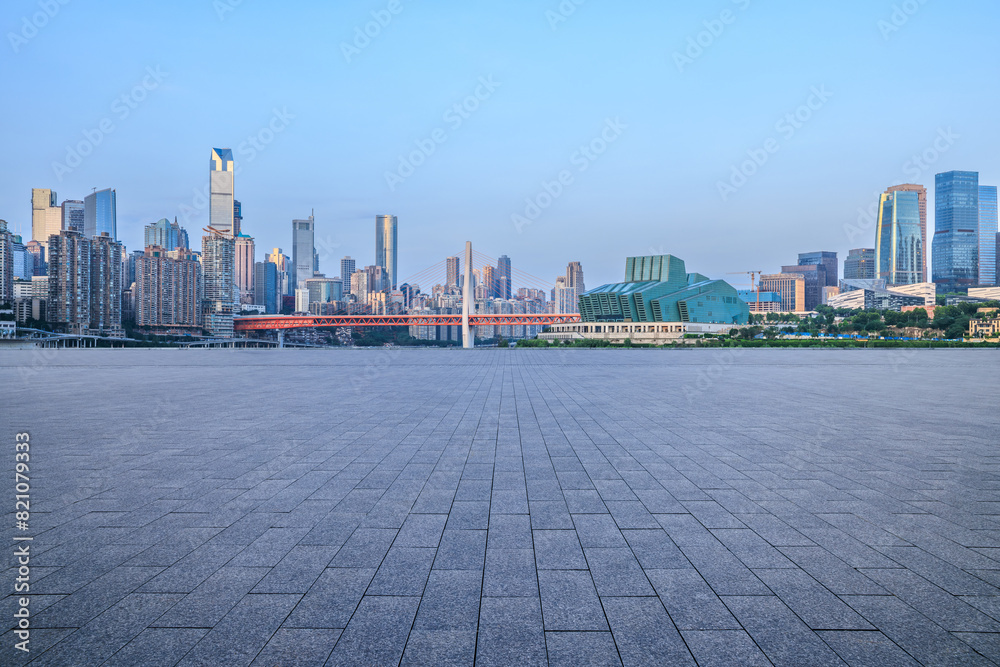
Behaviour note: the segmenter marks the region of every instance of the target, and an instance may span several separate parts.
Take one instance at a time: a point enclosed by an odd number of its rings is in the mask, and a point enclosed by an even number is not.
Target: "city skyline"
[[[1000,182],[993,157],[1000,141],[988,110],[996,107],[996,87],[983,86],[999,48],[984,34],[999,8],[979,1],[956,7],[922,3],[916,13],[893,18],[893,7],[850,2],[828,7],[783,7],[740,1],[713,7],[665,7],[647,1],[624,9],[586,2],[566,17],[554,6],[470,7],[449,1],[429,6],[407,5],[362,49],[353,45],[356,34],[384,7],[308,6],[317,20],[303,23],[301,12],[272,13],[251,3],[222,3],[226,12],[197,1],[147,8],[110,2],[89,13],[67,4],[28,42],[12,44],[11,86],[38,81],[48,62],[90,44],[87,71],[72,65],[44,79],[75,101],[71,109],[30,105],[5,111],[21,132],[12,137],[0,202],[11,228],[27,237],[26,191],[42,185],[79,200],[95,186],[118,188],[119,241],[138,249],[144,225],[177,216],[189,231],[207,225],[202,158],[205,145],[231,145],[237,164],[246,220],[261,247],[287,246],[286,222],[315,207],[318,238],[348,249],[367,265],[371,216],[387,210],[406,221],[411,252],[400,254],[400,276],[424,269],[417,259],[458,251],[467,236],[495,256],[505,251],[529,272],[545,276],[571,256],[587,263],[595,284],[617,280],[616,257],[669,250],[689,258],[711,276],[748,268],[748,260],[776,267],[803,248],[827,248],[845,256],[849,249],[872,244],[873,223],[858,212],[876,210],[879,193],[892,183],[919,182],[930,188],[933,174],[956,169],[978,170],[984,183]],[[246,49],[225,68],[209,49],[219,39],[249,43],[292,28],[300,34],[291,53]],[[562,192],[528,225],[516,229],[510,217],[524,214],[528,200],[547,204],[543,182]],[[142,36],[146,29],[189,34],[191,49],[184,53]],[[765,162],[723,202],[717,185],[730,183],[752,155]],[[383,95],[390,90],[407,96],[406,107],[359,105],[342,101]],[[593,161],[580,149],[606,134],[614,139]],[[446,25],[467,35],[468,44],[457,48],[441,32]],[[700,231],[732,240],[721,248],[704,248]],[[604,229],[624,224],[632,233],[594,242]],[[37,5],[17,1],[11,15],[30,17]],[[950,69],[933,54],[945,50],[964,65]],[[590,52],[594,34],[608,37],[600,58]],[[567,250],[550,266],[545,250],[559,243]],[[390,190],[385,175],[414,172]],[[299,49],[314,55],[299,74]],[[779,151],[759,153],[772,135]],[[623,127],[619,137],[606,126],[617,119]],[[432,154],[411,160],[420,143]],[[571,184],[559,184],[560,171],[570,171]],[[123,169],[142,160],[144,169]],[[458,225],[472,232],[455,237]]]

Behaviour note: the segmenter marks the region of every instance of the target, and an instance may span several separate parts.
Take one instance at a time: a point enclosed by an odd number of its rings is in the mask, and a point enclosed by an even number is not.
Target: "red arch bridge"
[[[463,326],[463,314],[414,314],[392,315],[357,315],[315,316],[250,316],[234,318],[234,330],[238,333],[273,330],[279,331],[302,328],[333,327],[421,326]],[[474,315],[470,314],[468,318],[468,326],[545,325],[580,322],[580,314],[492,314]]]

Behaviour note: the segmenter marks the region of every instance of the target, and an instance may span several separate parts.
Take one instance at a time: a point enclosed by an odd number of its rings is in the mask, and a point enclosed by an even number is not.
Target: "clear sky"
[[[208,216],[202,200],[211,146],[232,147],[237,161],[236,196],[243,203],[245,231],[257,238],[258,255],[277,245],[290,254],[290,221],[315,211],[321,270],[334,277],[340,256],[350,254],[363,266],[374,261],[374,215],[399,215],[400,273],[403,279],[461,250],[467,239],[488,256],[510,255],[515,267],[553,281],[573,259],[583,263],[588,286],[621,280],[625,255],[671,253],[685,259],[689,268],[718,278],[731,271],[777,270],[800,252],[874,246],[874,229],[857,219],[888,184],[917,181],[932,189],[935,172],[957,169],[981,171],[981,183],[999,184],[998,4],[993,0],[843,0],[839,2],[603,0],[478,1],[474,0],[370,0],[350,2],[235,0],[180,0],[158,3],[68,0],[8,0],[4,5],[2,58],[4,155],[0,184],[0,216],[30,237],[30,188],[51,187],[63,199],[81,199],[95,187],[117,189],[119,238],[131,249],[141,248],[143,224],[179,215],[197,248]],[[761,163],[743,183],[732,171],[754,156]],[[910,162],[925,152],[929,165]]]

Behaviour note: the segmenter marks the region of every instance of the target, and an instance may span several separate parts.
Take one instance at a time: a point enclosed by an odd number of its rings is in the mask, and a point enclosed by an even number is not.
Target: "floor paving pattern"
[[[6,561],[0,663],[7,665],[859,665],[990,665],[1000,661],[1000,352],[984,350],[341,350],[81,350],[0,352],[3,439],[28,430],[31,438],[31,653],[13,650],[15,559]],[[0,493],[13,499],[13,446],[9,446]]]

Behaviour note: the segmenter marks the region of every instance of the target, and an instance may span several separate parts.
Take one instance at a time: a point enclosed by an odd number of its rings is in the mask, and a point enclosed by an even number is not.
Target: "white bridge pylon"
[[[472,242],[467,240],[465,252],[463,292],[462,325],[463,349],[474,349],[474,337],[471,330],[470,323],[471,310],[473,306],[472,273]]]

